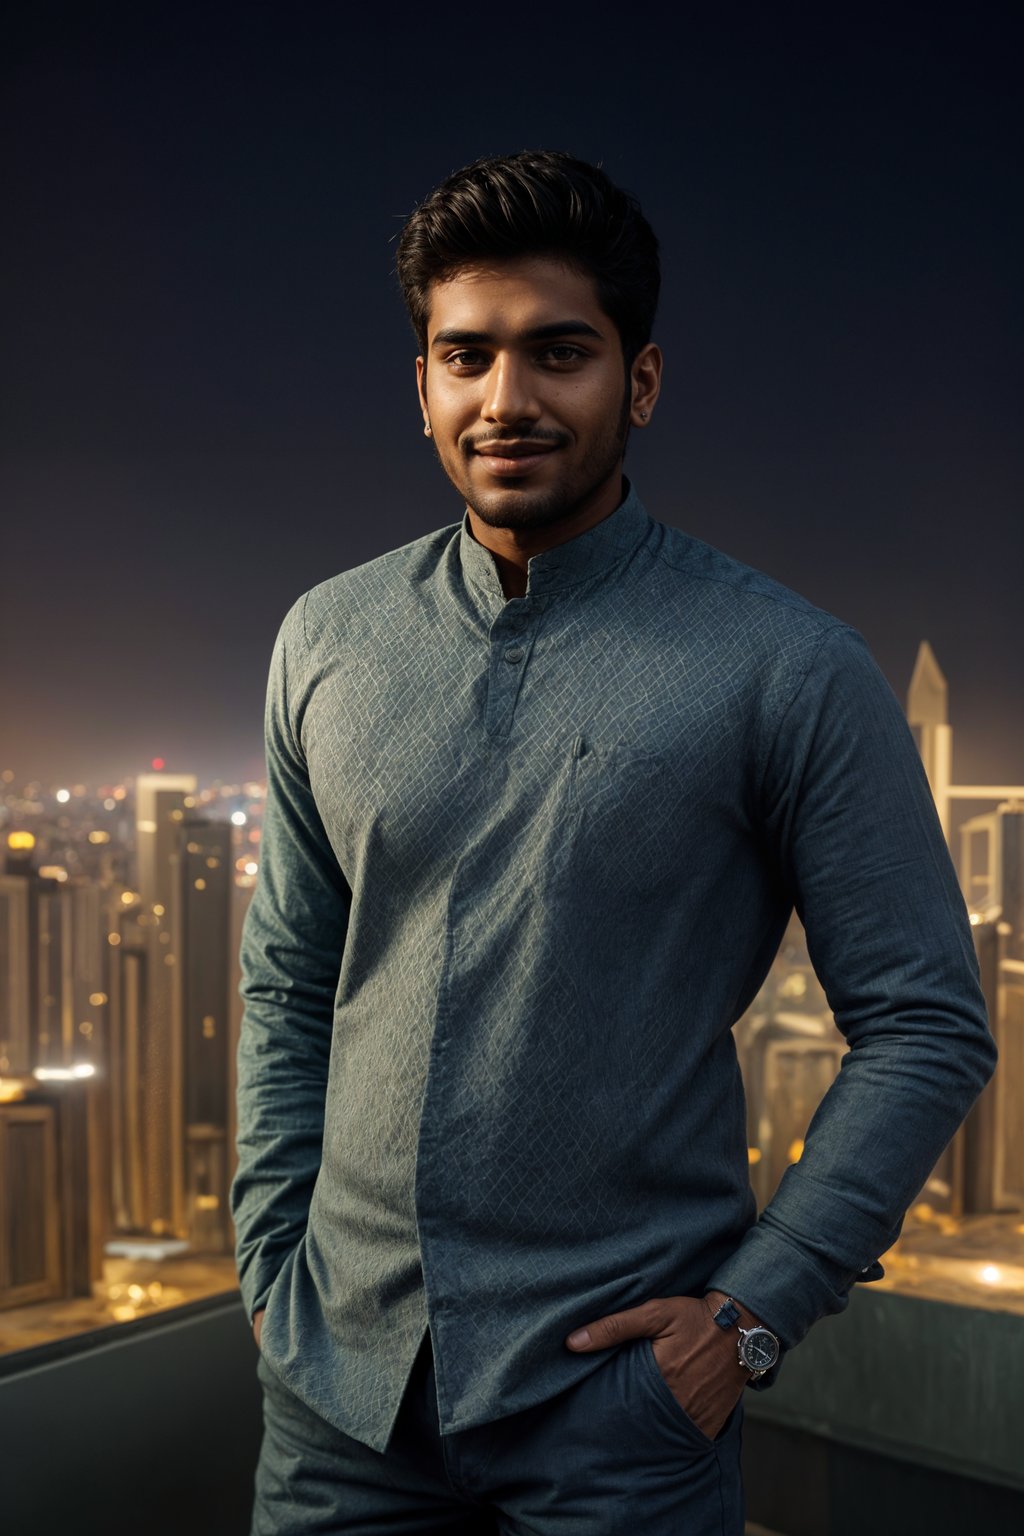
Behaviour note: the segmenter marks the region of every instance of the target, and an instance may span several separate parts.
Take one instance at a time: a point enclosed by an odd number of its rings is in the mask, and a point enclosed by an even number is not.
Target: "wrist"
[[[738,1323],[745,1328],[764,1326],[760,1317],[755,1314],[740,1301],[736,1298],[720,1290],[709,1290],[704,1297],[704,1302],[709,1314],[713,1318],[716,1311],[727,1302],[731,1301],[738,1314]]]
[[[778,1337],[739,1301],[718,1291],[710,1291],[705,1294],[704,1304],[711,1320],[712,1332],[720,1332],[726,1340],[736,1340],[736,1363],[746,1382],[759,1379],[778,1363],[781,1347]]]

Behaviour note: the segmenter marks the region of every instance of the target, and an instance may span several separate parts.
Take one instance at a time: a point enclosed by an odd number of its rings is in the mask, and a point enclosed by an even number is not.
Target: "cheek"
[[[609,420],[617,420],[621,412],[624,391],[617,384],[606,380],[581,381],[568,384],[561,393],[560,402],[567,418],[571,418],[579,424],[581,430],[590,427],[597,429],[604,426]]]
[[[454,445],[462,433],[477,419],[475,403],[462,393],[436,385],[427,394],[428,411],[437,436]]]

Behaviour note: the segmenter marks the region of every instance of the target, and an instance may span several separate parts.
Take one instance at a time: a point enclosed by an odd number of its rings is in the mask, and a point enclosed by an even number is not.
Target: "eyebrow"
[[[565,336],[579,335],[605,340],[601,333],[585,321],[574,319],[543,324],[521,333],[518,339],[525,341],[540,341]],[[438,331],[431,344],[432,348],[453,345],[466,345],[484,343],[492,343],[495,339],[492,333],[451,328]]]

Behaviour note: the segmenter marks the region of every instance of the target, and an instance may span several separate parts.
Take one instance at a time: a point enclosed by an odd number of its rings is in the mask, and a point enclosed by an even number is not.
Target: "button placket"
[[[536,617],[521,610],[500,613],[492,624],[489,637],[489,664],[488,691],[485,726],[488,735],[492,737],[506,737],[510,731],[520,688],[533,639],[531,620]]]

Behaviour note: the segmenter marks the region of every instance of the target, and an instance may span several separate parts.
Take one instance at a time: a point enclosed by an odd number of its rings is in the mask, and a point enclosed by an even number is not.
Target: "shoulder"
[[[864,648],[863,639],[852,626],[766,573],[681,530],[652,520],[653,529],[647,545],[652,560],[651,575],[657,586],[657,608],[679,631],[700,636],[707,648],[728,665],[752,670],[767,687],[770,679],[784,692],[807,673],[819,656],[848,648]]]
[[[725,616],[742,617],[745,622],[817,637],[843,622],[766,573],[735,558],[699,538],[662,523],[655,523],[656,534],[649,544],[663,582],[686,601]]]
[[[368,623],[375,629],[397,608],[406,608],[418,588],[433,577],[446,549],[459,532],[460,524],[456,523],[433,531],[402,546],[331,576],[307,590],[293,604],[284,621],[291,633],[307,651],[325,634],[351,633]]]
[[[862,689],[874,694],[890,692],[863,637],[854,627],[771,576],[678,529],[655,522],[646,545],[651,559],[646,578],[654,584],[651,620],[683,645],[688,658],[699,657],[702,677],[718,677],[725,693],[746,705],[757,724],[754,735],[765,753],[784,720],[809,715],[830,701],[852,701]]]

